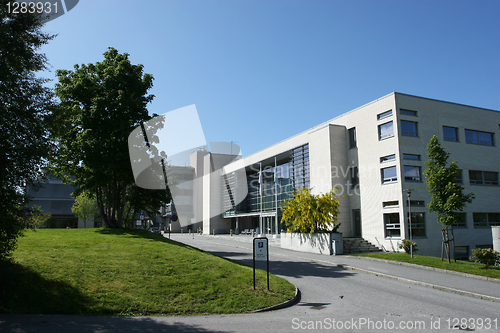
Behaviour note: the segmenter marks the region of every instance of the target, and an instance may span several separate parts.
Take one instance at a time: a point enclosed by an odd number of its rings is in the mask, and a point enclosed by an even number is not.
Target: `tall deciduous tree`
[[[462,211],[467,203],[471,203],[474,198],[473,193],[465,194],[462,186],[455,183],[460,172],[457,162],[454,159],[447,168],[447,162],[450,154],[443,149],[440,145],[437,137],[433,136],[427,146],[428,156],[429,160],[425,162],[426,169],[423,174],[426,178],[428,192],[432,195],[428,207],[430,213],[437,213],[437,220],[445,229],[445,233],[443,233],[443,245],[446,246],[448,258],[450,260],[449,251],[449,247],[447,247],[448,237],[448,228],[459,221],[458,211]]]
[[[75,202],[71,209],[77,218],[81,219],[84,223],[84,228],[88,227],[87,226],[87,222],[89,222],[98,215],[98,208],[95,200],[92,196],[85,192],[83,192],[75,198]]]
[[[104,54],[104,60],[95,64],[75,65],[73,70],[60,70],[56,72],[59,81],[56,85],[56,93],[60,100],[60,107],[54,112],[53,131],[54,138],[58,143],[58,150],[51,162],[55,173],[83,191],[91,192],[95,195],[102,219],[107,227],[122,227],[127,198],[127,190],[134,182],[128,150],[128,137],[133,129],[150,119],[146,106],[154,98],[147,93],[152,86],[153,75],[143,73],[143,66],[130,64],[128,53],[120,54],[116,49],[110,48]],[[164,194],[165,202],[170,201]],[[73,181],[67,176],[74,176]]]
[[[22,234],[22,217],[26,216],[27,211],[26,206],[28,199],[23,189],[29,184],[33,184],[37,178],[42,176],[41,168],[50,150],[50,146],[45,128],[45,119],[53,104],[53,91],[43,86],[47,80],[36,77],[36,73],[45,69],[47,61],[44,54],[39,53],[39,48],[55,37],[41,32],[42,24],[38,15],[26,13],[9,13],[6,0],[0,0],[0,169],[0,259],[8,258],[16,246],[17,237]]]
[[[285,200],[283,208],[282,222],[286,224],[288,232],[313,233],[320,231],[334,231],[336,228],[335,223],[337,220],[339,212],[339,200],[335,193],[335,189],[322,195],[315,195],[311,194],[309,189],[298,189],[294,194],[292,200]]]

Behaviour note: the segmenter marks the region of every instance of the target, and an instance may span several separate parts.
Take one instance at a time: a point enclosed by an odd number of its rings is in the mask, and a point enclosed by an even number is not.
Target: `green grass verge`
[[[257,270],[257,290],[253,290],[253,277],[252,268],[213,255],[143,230],[127,229],[43,229],[35,231],[27,231],[26,236],[19,239],[18,248],[14,253],[14,262],[2,264],[0,278],[0,313],[11,313],[99,315],[182,315],[243,313],[278,304],[294,297],[295,287],[284,279],[270,275],[270,291],[267,290],[266,271]]]
[[[395,261],[410,263],[425,266],[449,270],[464,273],[500,279],[500,267],[491,267],[486,269],[483,264],[457,260],[455,263],[452,259],[450,264],[446,258],[442,262],[441,258],[419,255],[414,255],[413,259],[409,254],[403,253],[372,253],[368,254],[357,254],[354,256],[359,256],[376,258]]]

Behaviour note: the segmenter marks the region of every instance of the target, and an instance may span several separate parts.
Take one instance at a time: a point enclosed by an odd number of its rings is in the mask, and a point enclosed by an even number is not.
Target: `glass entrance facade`
[[[281,216],[281,208],[285,199],[289,199],[293,198],[293,193],[295,189],[302,188],[309,188],[310,184],[309,155],[309,148],[307,144],[294,149],[273,159],[268,160],[267,164],[261,163],[247,167],[247,179],[248,193],[246,199],[238,205],[232,204],[230,196],[223,197],[222,203],[224,212],[222,217],[235,217],[242,215],[254,214],[260,217],[260,230],[265,233],[274,235],[280,233],[286,227],[280,224]]]

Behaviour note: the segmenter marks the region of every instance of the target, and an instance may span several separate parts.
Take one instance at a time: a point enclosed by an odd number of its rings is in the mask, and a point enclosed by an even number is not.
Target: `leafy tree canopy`
[[[467,203],[471,203],[474,198],[473,193],[465,194],[463,187],[457,184],[456,180],[460,172],[457,162],[454,159],[447,168],[447,161],[450,155],[440,145],[436,136],[433,136],[427,146],[428,156],[429,160],[425,162],[426,168],[423,174],[426,178],[428,191],[432,196],[428,206],[430,212],[437,213],[437,220],[446,228],[460,221],[457,212],[462,211]]]
[[[283,208],[282,222],[286,224],[288,232],[308,233],[312,233],[324,231],[335,231],[340,224],[335,225],[339,212],[339,200],[334,193],[335,189],[322,195],[312,195],[309,189],[303,188],[296,191],[293,195],[293,199],[289,200],[285,200]]]
[[[91,194],[96,198],[102,220],[107,227],[119,227],[123,226],[128,189],[134,182],[128,149],[128,137],[133,129],[150,119],[146,106],[153,99],[154,95],[148,95],[148,90],[152,87],[153,75],[143,73],[143,66],[130,64],[128,53],[121,54],[115,49],[110,47],[104,54],[104,60],[95,64],[75,65],[73,70],[58,70],[56,74],[59,81],[56,85],[56,93],[60,100],[60,105],[53,113],[52,130],[53,139],[58,142],[57,151],[51,160],[52,170],[57,176]],[[170,198],[164,189],[161,202],[155,200],[155,204],[168,203]]]
[[[21,235],[23,226],[22,219],[28,213],[26,208],[29,198],[24,194],[26,185],[35,183],[37,179],[43,175],[41,169],[44,165],[44,160],[50,152],[51,146],[48,140],[45,123],[47,115],[54,105],[53,92],[43,85],[48,81],[35,75],[46,68],[47,60],[44,54],[39,53],[39,48],[50,41],[54,36],[41,32],[42,24],[39,16],[35,14],[23,13],[8,13],[7,0],[0,0],[0,169],[0,259],[7,258],[15,248],[17,237]]]
[[[92,196],[85,192],[83,192],[75,198],[75,202],[71,209],[77,218],[81,219],[84,223],[84,227],[87,227],[87,222],[89,222],[98,215],[99,211],[95,200]]]

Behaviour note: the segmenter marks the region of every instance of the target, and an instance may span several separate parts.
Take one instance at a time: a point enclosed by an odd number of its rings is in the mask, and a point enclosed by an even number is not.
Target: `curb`
[[[293,298],[282,303],[272,306],[265,308],[252,311],[249,313],[258,313],[272,311],[281,309],[293,306],[294,305],[300,301],[301,295],[300,291],[296,286],[295,289],[295,294]]]
[[[333,263],[325,260],[306,258],[298,256],[291,256],[303,260],[305,259],[325,264],[362,272],[374,276],[378,276],[416,285],[422,286],[434,289],[453,293],[474,298],[487,300],[500,303],[500,298],[456,289],[437,285],[425,282],[418,281],[400,277],[378,272],[376,272],[348,265]],[[421,269],[424,267],[424,269],[432,268],[429,270],[444,271],[445,274],[453,271],[450,271],[424,266],[412,264],[408,264],[412,267],[416,266],[416,268]],[[239,248],[238,246],[228,245],[228,244],[214,243],[219,245]],[[470,277],[465,275],[466,273],[454,272],[455,273],[459,273],[458,275],[464,274],[463,276]],[[479,277],[475,275],[467,274],[474,278]],[[215,242],[205,241],[203,242],[215,244],[213,243]],[[498,282],[492,280],[487,280],[491,282]],[[378,259],[384,262],[387,260]],[[386,263],[394,264],[391,261]],[[370,258],[374,260],[379,258]],[[400,264],[400,262],[395,262],[396,264]],[[493,278],[485,278],[489,279]]]
[[[487,300],[494,302],[500,302],[500,298],[495,297],[471,292],[464,291],[447,287],[437,285],[419,281],[404,278],[390,275],[383,273],[374,272],[367,270],[346,265],[337,265],[337,266],[366,273],[375,276],[379,276],[396,280],[403,282],[421,286],[432,288],[438,290],[449,292],[469,297]]]
[[[360,256],[350,256],[348,257],[365,260],[364,259],[381,262],[391,264],[403,266],[410,267],[427,270],[434,271],[455,275],[482,280],[491,282],[500,283],[500,279],[465,273],[449,270],[438,268],[426,266],[419,265],[405,262],[399,262],[399,261],[376,258]]]

